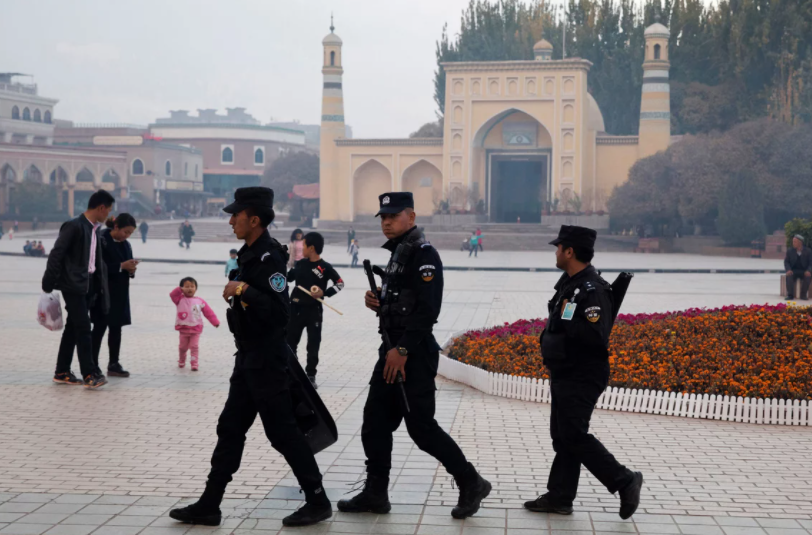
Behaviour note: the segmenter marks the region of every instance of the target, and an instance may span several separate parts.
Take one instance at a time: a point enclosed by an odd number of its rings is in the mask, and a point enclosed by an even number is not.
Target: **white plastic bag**
[[[60,297],[58,292],[47,293],[43,293],[40,298],[38,308],[38,323],[50,331],[60,331],[63,327],[62,311],[60,301]]]

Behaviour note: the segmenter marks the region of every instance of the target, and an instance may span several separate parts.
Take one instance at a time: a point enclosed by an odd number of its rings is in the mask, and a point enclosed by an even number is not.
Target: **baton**
[[[343,313],[334,307],[326,303],[323,299],[314,297],[310,291],[300,285],[297,285],[297,288],[314,298],[316,300],[320,302],[325,306],[333,310],[338,313],[338,314],[343,315]]]
[[[378,300],[380,305],[381,296],[378,293],[371,263],[367,258],[363,262],[364,270],[367,276],[371,291],[375,295]],[[398,370],[395,381],[399,388],[405,405],[406,412],[410,412],[410,408],[406,394],[402,375]],[[378,311],[377,315],[379,318],[379,329],[382,335],[385,349],[385,355],[392,347],[392,345],[388,333],[383,327],[382,318]]]

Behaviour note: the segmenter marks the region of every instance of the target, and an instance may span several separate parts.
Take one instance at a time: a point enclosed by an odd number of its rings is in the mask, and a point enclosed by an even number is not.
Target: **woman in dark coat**
[[[102,373],[99,367],[99,354],[105,331],[109,328],[108,344],[110,357],[107,370],[109,376],[129,377],[129,373],[119,363],[122,327],[131,324],[129,297],[129,281],[134,277],[138,261],[134,260],[131,247],[127,240],[136,228],[135,219],[129,214],[123,213],[107,221],[107,228],[100,233],[103,259],[107,267],[110,302],[109,314],[105,315],[97,310],[93,310],[91,316],[93,323],[92,339],[93,343],[93,357],[98,373]]]

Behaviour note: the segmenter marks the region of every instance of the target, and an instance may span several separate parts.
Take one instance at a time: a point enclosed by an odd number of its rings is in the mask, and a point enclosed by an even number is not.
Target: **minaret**
[[[335,220],[342,219],[338,209],[346,203],[338,202],[340,187],[340,180],[335,140],[345,136],[345,129],[342,84],[342,41],[334,32],[333,20],[331,15],[330,33],[323,40],[323,90],[320,141],[320,219]]]
[[[657,22],[645,29],[645,58],[643,64],[643,80],[639,128],[638,157],[643,158],[667,149],[670,143],[670,112],[669,57],[668,44],[670,35],[669,28]]]

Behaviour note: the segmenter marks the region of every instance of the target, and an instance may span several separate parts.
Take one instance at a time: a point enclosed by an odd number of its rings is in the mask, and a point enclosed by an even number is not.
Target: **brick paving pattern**
[[[200,293],[224,320],[225,307],[219,297],[224,280],[221,266],[143,263],[131,288],[134,326],[125,327],[121,361],[134,375],[128,379],[113,379],[99,392],[50,383],[60,336],[36,325],[35,312],[44,259],[0,257],[0,500],[0,534],[104,535],[230,533],[268,534],[281,532],[281,518],[300,505],[302,497],[285,463],[268,444],[258,424],[251,430],[242,466],[228,490],[224,524],[218,529],[179,525],[164,515],[172,506],[192,500],[203,487],[232,363],[233,345],[227,329],[206,327],[201,340],[201,371],[177,368],[177,335],[173,329],[173,306],[167,295],[182,276],[193,275],[201,284]],[[495,487],[478,516],[462,522],[449,517],[458,496],[443,468],[413,445],[402,428],[396,435],[391,497],[395,507],[391,515],[335,515],[330,523],[292,530],[301,533],[390,533],[394,534],[667,533],[737,535],[812,532],[812,429],[799,427],[763,426],[604,411],[594,413],[593,431],[621,461],[646,474],[643,502],[633,521],[619,521],[616,502],[588,472],[583,474],[573,517],[540,515],[523,511],[520,503],[543,492],[553,454],[547,430],[549,406],[489,396],[438,378],[438,419]],[[318,390],[338,422],[340,442],[318,456],[330,498],[335,502],[363,476],[363,453],[359,434],[368,378],[376,355],[376,319],[361,306],[366,282],[360,270],[343,270],[346,290],[330,302],[346,313],[341,317],[326,310]],[[555,274],[455,272],[447,277],[445,301],[437,331],[440,341],[460,330],[544,315]],[[643,312],[740,303],[777,302],[775,275],[651,275],[637,275],[623,311]]]

